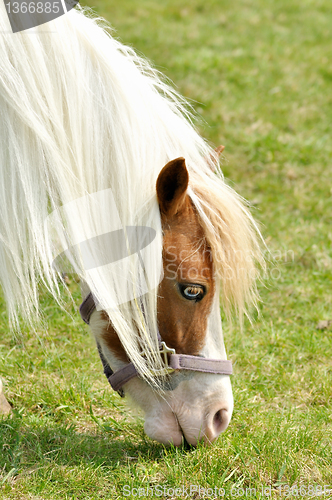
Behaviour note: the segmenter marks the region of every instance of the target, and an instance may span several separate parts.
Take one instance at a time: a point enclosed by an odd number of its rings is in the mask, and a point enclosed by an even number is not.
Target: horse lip
[[[182,448],[186,451],[193,451],[195,448],[195,446],[189,443],[186,438],[183,432],[182,433],[183,435],[183,439]],[[181,430],[182,431],[182,428]]]

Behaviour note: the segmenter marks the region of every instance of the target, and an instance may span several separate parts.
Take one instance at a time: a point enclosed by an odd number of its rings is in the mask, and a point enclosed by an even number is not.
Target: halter
[[[163,375],[171,373],[177,370],[185,370],[224,375],[232,375],[232,362],[229,360],[223,360],[207,358],[203,358],[199,356],[188,355],[184,354],[176,354],[174,349],[167,347],[166,343],[162,340],[158,330],[159,351],[163,358],[164,363],[164,367],[162,371],[155,371],[154,376]],[[123,385],[138,375],[136,368],[132,362],[114,372],[109,365],[102,352],[100,345],[97,343],[98,350],[101,361],[103,365],[104,373],[113,390],[117,391],[121,397],[124,397]],[[81,304],[79,309],[82,320],[89,326],[90,318],[96,307],[92,293],[90,292]]]

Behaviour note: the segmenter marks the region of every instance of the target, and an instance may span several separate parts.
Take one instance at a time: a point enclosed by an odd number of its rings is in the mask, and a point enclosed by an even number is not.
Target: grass
[[[14,417],[0,421],[0,499],[123,499],[126,485],[143,488],[158,486],[167,488],[160,498],[172,498],[172,487],[198,486],[224,489],[226,497],[231,498],[231,489],[241,497],[261,498],[261,488],[271,488],[271,496],[277,498],[290,487],[298,487],[298,497],[311,492],[312,497],[332,498],[332,494],[319,495],[319,488],[332,483],[332,329],[317,330],[318,321],[332,319],[331,273],[332,269],[332,190],[331,186],[332,56],[331,34],[332,14],[328,0],[234,0],[133,1],[97,0],[93,6],[114,25],[121,40],[133,46],[155,63],[193,103],[202,118],[199,128],[212,144],[226,146],[223,170],[230,183],[253,204],[253,213],[259,221],[272,255],[261,291],[260,315],[252,326],[247,323],[243,333],[225,325],[225,341],[229,355],[235,364],[233,383],[235,408],[230,427],[210,450],[199,447],[195,450],[167,449],[145,437],[141,420],[132,417],[131,411],[116,394],[112,394],[104,377],[92,340],[71,305],[67,318],[45,294],[42,298],[48,328],[16,338],[8,331],[6,313],[1,313],[0,374],[6,383],[6,393],[14,408]],[[73,293],[79,303],[77,285],[72,283]],[[141,490],[141,499],[152,495]],[[199,492],[193,492],[191,498],[199,498]]]

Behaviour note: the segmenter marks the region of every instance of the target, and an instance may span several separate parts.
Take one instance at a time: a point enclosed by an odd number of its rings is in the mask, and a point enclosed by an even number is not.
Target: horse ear
[[[224,151],[225,147],[226,146],[221,145],[219,146],[214,150],[217,157],[219,159],[220,156],[223,151]]]
[[[209,166],[210,166],[213,171],[214,171],[218,164],[220,155],[221,155],[225,148],[225,146],[221,145],[214,149],[214,150],[210,155],[208,159]]]
[[[157,195],[161,213],[171,217],[180,211],[185,201],[189,181],[189,177],[184,158],[180,157],[169,162],[165,165],[159,174],[156,185]]]

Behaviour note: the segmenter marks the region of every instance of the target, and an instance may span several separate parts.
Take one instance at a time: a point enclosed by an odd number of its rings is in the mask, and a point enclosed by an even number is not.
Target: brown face
[[[203,231],[199,224],[197,214],[187,194],[188,182],[188,174],[184,159],[180,158],[168,163],[160,172],[157,182],[157,194],[160,208],[163,232],[163,257],[164,277],[159,287],[158,294],[158,324],[161,337],[166,343],[168,347],[174,348],[178,354],[185,354],[198,355],[205,343],[205,333],[207,329],[207,321],[212,305],[214,291],[213,268],[211,254],[206,242]],[[119,339],[109,320],[103,331],[103,337],[107,346],[121,361],[129,362]],[[103,311],[104,319],[108,320],[107,314]]]
[[[163,256],[164,278],[160,285],[158,293],[158,322],[160,335],[169,347],[174,348],[178,354],[185,354],[198,355],[204,344],[207,327],[207,319],[211,309],[214,293],[214,286],[211,254],[204,237],[203,231],[197,220],[197,214],[188,197],[186,197],[180,211],[171,217],[162,214],[162,219],[164,235],[163,248]]]

